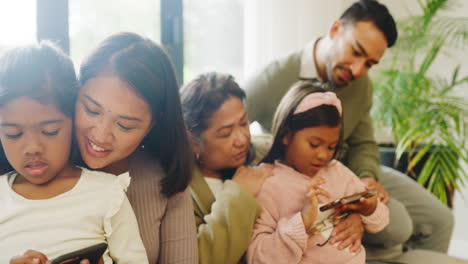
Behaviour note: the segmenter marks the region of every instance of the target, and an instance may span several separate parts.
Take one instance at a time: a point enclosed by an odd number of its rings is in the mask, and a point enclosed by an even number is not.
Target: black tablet
[[[91,264],[97,264],[107,248],[107,243],[101,243],[92,246],[68,253],[54,259],[51,264],[79,264],[81,260],[85,259],[89,260]]]

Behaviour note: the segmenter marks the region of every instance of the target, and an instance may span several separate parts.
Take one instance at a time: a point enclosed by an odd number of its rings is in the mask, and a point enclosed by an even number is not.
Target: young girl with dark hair
[[[0,172],[0,231],[0,263],[21,264],[27,263],[44,264],[61,255],[100,243],[107,243],[108,249],[103,256],[103,263],[148,263],[146,252],[141,239],[135,215],[124,192],[130,181],[128,173],[117,178],[104,172],[98,172],[74,166],[70,159],[72,150],[74,103],[76,98],[77,80],[71,60],[51,44],[43,43],[9,50],[0,59]]]
[[[338,250],[337,246],[327,242],[333,230],[333,221],[351,212],[359,213],[365,228],[368,232],[378,232],[388,224],[388,209],[375,195],[369,198],[362,198],[359,202],[342,206],[335,210],[319,211],[319,207],[337,199],[367,190],[365,184],[347,168],[338,161],[333,159],[339,145],[342,126],[341,122],[342,108],[339,100],[334,93],[322,90],[319,84],[311,82],[298,82],[292,87],[281,101],[274,116],[273,125],[274,143],[263,161],[274,164],[273,176],[266,179],[257,198],[264,209],[255,223],[254,232],[248,252],[249,263],[365,263],[365,252],[362,245],[356,253],[348,249]]]

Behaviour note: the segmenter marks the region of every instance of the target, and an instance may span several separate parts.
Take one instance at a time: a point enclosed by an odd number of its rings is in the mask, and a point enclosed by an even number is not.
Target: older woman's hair
[[[158,159],[166,174],[161,180],[162,192],[166,197],[185,190],[190,182],[193,169],[193,159],[189,142],[184,123],[180,104],[179,89],[172,62],[162,47],[151,40],[140,36],[134,33],[119,33],[106,38],[89,56],[80,67],[80,85],[106,71],[112,72],[132,87],[136,93],[143,97],[150,107],[155,124],[142,142],[146,151]]]
[[[221,106],[225,102],[232,96],[244,100],[246,96],[244,92],[235,81],[233,76],[223,73],[212,72],[202,74],[184,86],[181,90],[181,95],[182,109],[187,129],[199,142],[203,142],[202,136],[203,132],[209,128],[209,123],[212,116]],[[236,168],[226,168],[219,171],[223,180],[231,179],[235,172]],[[255,151],[252,144],[250,145],[246,160],[246,164],[250,163],[255,158]]]
[[[280,160],[284,158],[286,148],[283,143],[283,137],[289,132],[294,133],[302,129],[310,127],[325,126],[335,127],[341,125],[342,120],[337,108],[331,105],[321,105],[298,114],[294,114],[295,109],[305,96],[311,93],[320,92],[325,92],[329,89],[327,85],[318,81],[299,81],[292,85],[292,86],[282,99],[279,104],[274,115],[272,126],[273,143],[267,154],[261,162],[272,163],[276,160]],[[342,135],[340,135],[339,147],[341,144]],[[335,151],[336,156],[337,151]]]
[[[234,77],[228,74],[213,72],[208,72],[200,75],[184,86],[182,88],[180,92],[181,94],[182,110],[187,129],[193,134],[199,137],[209,126],[209,121],[212,116],[229,97],[233,96],[243,100],[245,99],[245,93],[234,80]]]

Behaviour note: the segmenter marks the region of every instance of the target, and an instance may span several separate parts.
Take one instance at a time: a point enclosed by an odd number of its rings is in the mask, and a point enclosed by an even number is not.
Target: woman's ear
[[[147,129],[145,136],[145,139],[146,137],[154,127],[156,124],[156,120],[153,119],[150,124],[148,128]]]
[[[282,140],[283,145],[288,146],[292,140],[292,135],[294,134],[290,132],[292,131],[288,130],[287,131],[283,137]]]
[[[202,148],[202,144],[200,136],[198,136],[191,132],[188,132],[189,136],[189,138],[192,148],[193,153],[198,157],[200,155]]]

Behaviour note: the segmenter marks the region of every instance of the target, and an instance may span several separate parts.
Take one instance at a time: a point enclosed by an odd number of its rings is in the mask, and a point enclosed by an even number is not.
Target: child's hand
[[[256,167],[250,168],[243,166],[239,167],[233,177],[232,180],[237,183],[248,192],[252,194],[253,196],[257,196],[265,179],[273,174],[273,165],[269,164],[262,164]]]
[[[367,189],[377,189],[380,195],[380,197],[379,197],[384,204],[387,204],[389,200],[389,194],[388,192],[382,184],[376,181],[376,179],[371,177],[367,177],[365,178],[361,178],[361,182],[362,181],[367,185]]]
[[[355,212],[365,216],[371,215],[375,210],[378,202],[379,196],[380,195],[374,195],[372,196],[367,198],[363,197],[362,196],[358,202],[356,202],[343,205],[335,209],[335,215],[339,215],[345,212]]]
[[[80,264],[90,264],[89,260],[85,259],[86,260],[82,260],[81,259]],[[98,263],[99,264],[104,264],[103,258],[101,257]]]
[[[27,250],[23,255],[14,257],[10,260],[10,264],[47,264],[51,263],[45,255],[39,252],[32,250]]]
[[[321,177],[314,177],[311,181],[305,199],[304,206],[301,212],[303,222],[306,230],[308,230],[313,224],[317,217],[318,213],[318,204],[317,195],[323,195],[327,197],[330,196],[328,192],[319,187],[319,185],[324,184],[325,180]]]

